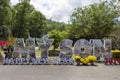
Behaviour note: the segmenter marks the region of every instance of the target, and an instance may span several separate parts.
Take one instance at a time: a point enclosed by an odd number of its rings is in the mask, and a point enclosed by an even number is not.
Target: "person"
[[[4,50],[5,58],[8,58],[8,49],[6,48],[2,49]]]

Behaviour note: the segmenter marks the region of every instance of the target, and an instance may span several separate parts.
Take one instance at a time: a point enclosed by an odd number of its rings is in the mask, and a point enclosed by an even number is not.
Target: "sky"
[[[68,23],[70,22],[70,17],[75,8],[79,7],[88,6],[90,4],[95,3],[100,1],[98,0],[31,0],[30,4],[32,4],[35,8],[37,10],[41,12],[47,19],[51,19],[52,20],[61,22]],[[16,0],[11,0],[12,5],[14,5],[18,3],[20,1]]]

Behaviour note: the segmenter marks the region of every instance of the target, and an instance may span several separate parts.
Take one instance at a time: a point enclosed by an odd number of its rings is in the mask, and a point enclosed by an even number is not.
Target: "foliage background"
[[[72,39],[74,42],[79,39],[82,38],[84,38],[88,40],[91,39],[96,39],[111,38],[113,43],[113,49],[120,49],[120,35],[119,37],[120,31],[120,25],[118,19],[117,19],[120,15],[120,1],[118,0],[107,0],[92,4],[88,6],[80,7],[76,8],[73,12],[71,16],[71,20],[69,24],[63,23],[65,22],[60,22],[52,21],[51,19],[47,19],[41,12],[36,10],[33,5],[30,4],[30,0],[20,0],[18,1],[20,2],[13,6],[11,5],[10,0],[0,0],[0,41],[8,39],[10,39],[10,37],[17,38],[15,37],[20,38],[22,37],[26,39],[29,36],[36,38],[37,37],[41,37],[45,34],[49,34],[51,38],[55,38],[54,45],[53,43],[54,48],[57,48],[58,46],[58,42],[59,42],[63,39],[68,38]]]

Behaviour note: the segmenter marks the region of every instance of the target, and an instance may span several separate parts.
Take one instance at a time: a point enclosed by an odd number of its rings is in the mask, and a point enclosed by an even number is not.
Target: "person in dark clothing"
[[[8,58],[8,50],[9,49],[5,48],[4,49],[5,58]]]

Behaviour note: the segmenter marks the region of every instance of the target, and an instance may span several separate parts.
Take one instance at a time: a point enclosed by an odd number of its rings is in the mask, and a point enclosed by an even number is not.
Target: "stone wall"
[[[48,56],[59,56],[60,51],[56,50],[55,51],[53,50],[49,50],[49,52]]]

